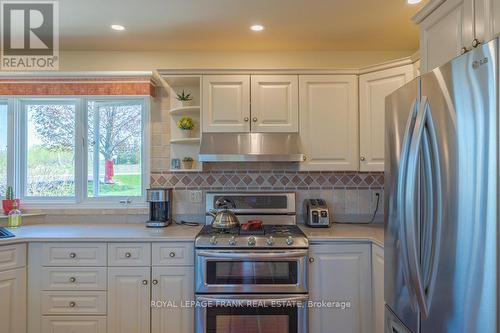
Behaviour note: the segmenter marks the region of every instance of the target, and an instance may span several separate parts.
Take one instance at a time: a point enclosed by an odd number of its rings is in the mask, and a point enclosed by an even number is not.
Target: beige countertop
[[[147,228],[142,224],[38,224],[34,225],[28,225],[13,229],[6,228],[16,236],[15,238],[0,239],[0,245],[9,244],[19,242],[55,241],[59,242],[70,241],[97,241],[108,242],[118,241],[122,242],[133,241],[153,242],[160,241],[193,241],[200,230],[202,226],[193,226],[177,225],[173,224],[165,228]]]
[[[363,241],[372,242],[382,247],[384,246],[384,224],[362,224],[334,223],[328,228],[312,228],[302,225],[300,227],[306,235],[311,243],[334,241]]]
[[[147,228],[142,224],[37,224],[24,226],[14,229],[6,228],[17,237],[0,240],[0,245],[12,244],[21,242],[41,242],[48,241],[52,242],[77,241],[126,242],[184,241],[193,241],[203,225],[197,226],[171,225],[166,228]],[[365,225],[359,224],[344,224],[334,223],[330,228],[312,228],[302,225],[300,227],[306,235],[311,243],[334,241],[361,241],[372,242],[383,247],[384,243],[384,229],[382,224]]]

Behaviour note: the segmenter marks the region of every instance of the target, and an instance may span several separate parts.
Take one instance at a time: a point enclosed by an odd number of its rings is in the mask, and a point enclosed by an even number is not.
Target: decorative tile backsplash
[[[306,172],[283,170],[262,171],[254,170],[243,171],[241,170],[233,171],[223,170],[221,171],[191,172],[189,173],[152,172],[150,182],[151,187],[172,187],[176,189],[228,190],[265,190],[272,191],[295,190],[326,189],[380,189],[383,187],[384,179],[383,173],[328,172]]]

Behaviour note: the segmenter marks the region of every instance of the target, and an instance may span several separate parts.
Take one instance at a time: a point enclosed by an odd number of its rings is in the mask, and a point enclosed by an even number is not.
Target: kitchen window
[[[21,198],[26,208],[86,207],[113,207],[132,206],[143,207],[145,199],[145,185],[148,178],[147,148],[149,109],[149,99],[140,97],[121,97],[27,98],[23,97],[0,100],[0,196],[4,196],[6,186],[13,185],[16,196]]]

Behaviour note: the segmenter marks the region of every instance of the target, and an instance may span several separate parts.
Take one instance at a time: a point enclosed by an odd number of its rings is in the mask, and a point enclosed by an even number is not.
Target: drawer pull
[[[159,284],[158,283],[158,280],[154,279],[153,281],[152,279],[152,284],[155,285]]]
[[[69,307],[74,308],[76,305],[76,303],[72,301],[69,303]]]
[[[175,255],[175,252],[170,252],[169,255],[171,258],[175,257],[176,253]]]
[[[73,253],[73,252],[69,254],[69,257],[73,259],[74,258],[76,258],[76,253]]]
[[[125,255],[126,258],[130,258],[132,256],[130,252],[126,252]]]
[[[142,283],[143,285],[147,285],[148,283],[148,281],[147,280],[143,280]]]
[[[76,278],[74,277],[70,277],[69,280],[71,283],[75,283],[76,282]]]

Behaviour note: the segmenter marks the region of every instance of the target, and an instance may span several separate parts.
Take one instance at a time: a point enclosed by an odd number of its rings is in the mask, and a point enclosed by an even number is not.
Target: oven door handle
[[[307,250],[291,250],[293,251],[269,252],[244,252],[222,251],[215,251],[217,252],[209,251],[197,251],[196,254],[198,256],[210,258],[220,258],[233,259],[237,258],[250,259],[266,259],[283,258],[287,259],[298,258],[303,258],[307,257]]]
[[[255,301],[266,306],[268,306],[274,302],[278,302],[282,303],[287,302],[308,302],[308,295],[302,295],[284,296],[271,297],[267,296],[245,295],[244,297],[236,296],[238,297],[232,296],[228,297],[222,296],[216,296],[205,295],[201,296],[196,296],[196,300],[202,302],[226,302],[243,303]]]

